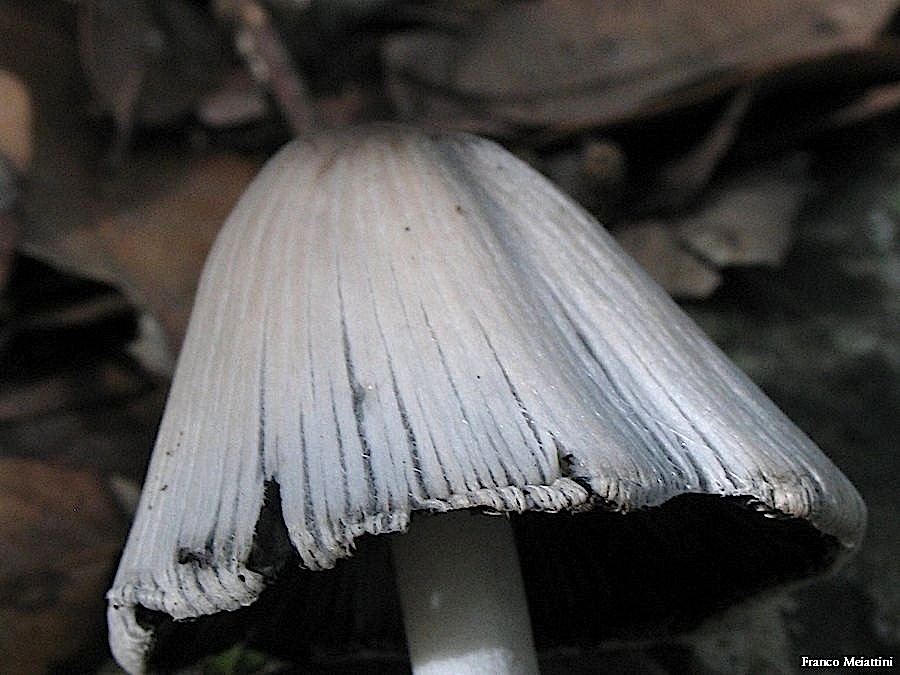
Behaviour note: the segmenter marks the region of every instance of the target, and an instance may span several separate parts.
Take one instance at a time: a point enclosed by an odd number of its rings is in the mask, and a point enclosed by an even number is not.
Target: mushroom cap
[[[720,351],[588,214],[543,177],[492,142],[468,135],[431,133],[387,124],[312,135],[294,140],[268,163],[229,216],[207,261],[135,520],[108,601],[111,648],[119,663],[134,673],[143,669],[162,617],[175,622],[251,605],[286,567],[297,561],[303,574],[332,567],[359,547],[366,558],[366,536],[405,531],[414,511],[480,510],[529,514],[516,521],[526,585],[538,590],[551,582],[548,569],[570,555],[578,559],[584,594],[602,581],[589,567],[614,557],[610,542],[645,551],[655,566],[665,547],[677,549],[684,571],[715,550],[717,576],[701,569],[692,583],[714,586],[728,576],[729,590],[709,590],[703,612],[780,581],[831,569],[860,543],[866,510],[855,488],[812,442]],[[557,602],[543,597],[531,599],[536,627],[535,607]],[[577,544],[553,539],[570,531]],[[680,539],[681,526],[700,540]],[[647,566],[649,577],[669,568]],[[766,555],[778,560],[765,572]]]

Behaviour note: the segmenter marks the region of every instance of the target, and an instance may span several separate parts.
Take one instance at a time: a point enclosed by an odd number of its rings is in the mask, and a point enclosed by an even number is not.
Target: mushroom
[[[536,672],[534,648],[681,631],[707,615],[767,587],[835,569],[859,545],[865,524],[865,506],[849,481],[795,425],[714,346],[590,216],[540,175],[490,141],[463,134],[430,133],[390,124],[299,137],[271,160],[235,207],[208,257],[134,523],[107,601],[111,646],[118,663],[134,674],[165,658],[166,641],[207,628],[204,639],[228,634],[212,617],[248,618],[273,626],[255,607],[288,612],[299,656],[314,654],[319,637],[333,644],[404,644],[397,613],[402,600],[406,642],[414,672]]]

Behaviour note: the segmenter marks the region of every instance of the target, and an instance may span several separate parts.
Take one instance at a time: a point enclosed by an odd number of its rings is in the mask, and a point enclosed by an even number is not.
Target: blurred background
[[[860,554],[835,576],[777,594],[714,619],[692,633],[652,644],[604,646],[551,663],[552,672],[791,673],[800,671],[800,657],[899,656],[900,646],[900,233],[900,16],[895,0],[704,2],[689,0],[609,2],[578,0],[209,0],[1,0],[0,22],[0,673],[118,673],[106,647],[104,599],[135,505],[205,254],[230,208],[267,157],[295,134],[377,120],[394,120],[471,131],[493,138],[540,170],[590,210],[727,352],[847,474],[867,500],[871,524]],[[240,643],[185,667],[183,672],[405,672],[360,652],[354,663],[320,660],[300,666]]]

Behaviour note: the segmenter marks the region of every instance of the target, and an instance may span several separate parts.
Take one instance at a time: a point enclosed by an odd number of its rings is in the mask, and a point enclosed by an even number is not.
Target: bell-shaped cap
[[[580,625],[556,631],[587,638],[595,626],[616,628],[632,619],[666,627],[696,599],[703,614],[768,585],[832,568],[861,542],[866,510],[857,492],[836,467],[672,302],[589,215],[536,172],[490,141],[466,135],[435,134],[388,125],[319,134],[293,141],[269,162],[230,215],[207,261],[135,521],[108,599],[112,649],[123,667],[140,672],[163,618],[170,633],[186,620],[251,605],[287,565],[311,572],[331,568],[370,535],[405,531],[414,512],[467,508],[526,515],[514,518],[538,646],[557,640],[541,637],[544,610],[565,616],[559,580],[573,581]],[[559,573],[571,553],[578,573]]]

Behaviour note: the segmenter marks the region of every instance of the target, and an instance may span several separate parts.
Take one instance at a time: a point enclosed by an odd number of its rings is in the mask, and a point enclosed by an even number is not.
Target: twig
[[[219,15],[236,22],[235,37],[236,46],[255,80],[270,89],[278,104],[284,117],[294,134],[306,133],[317,126],[317,112],[304,81],[293,65],[292,60],[266,9],[256,0],[221,0],[216,4]]]

